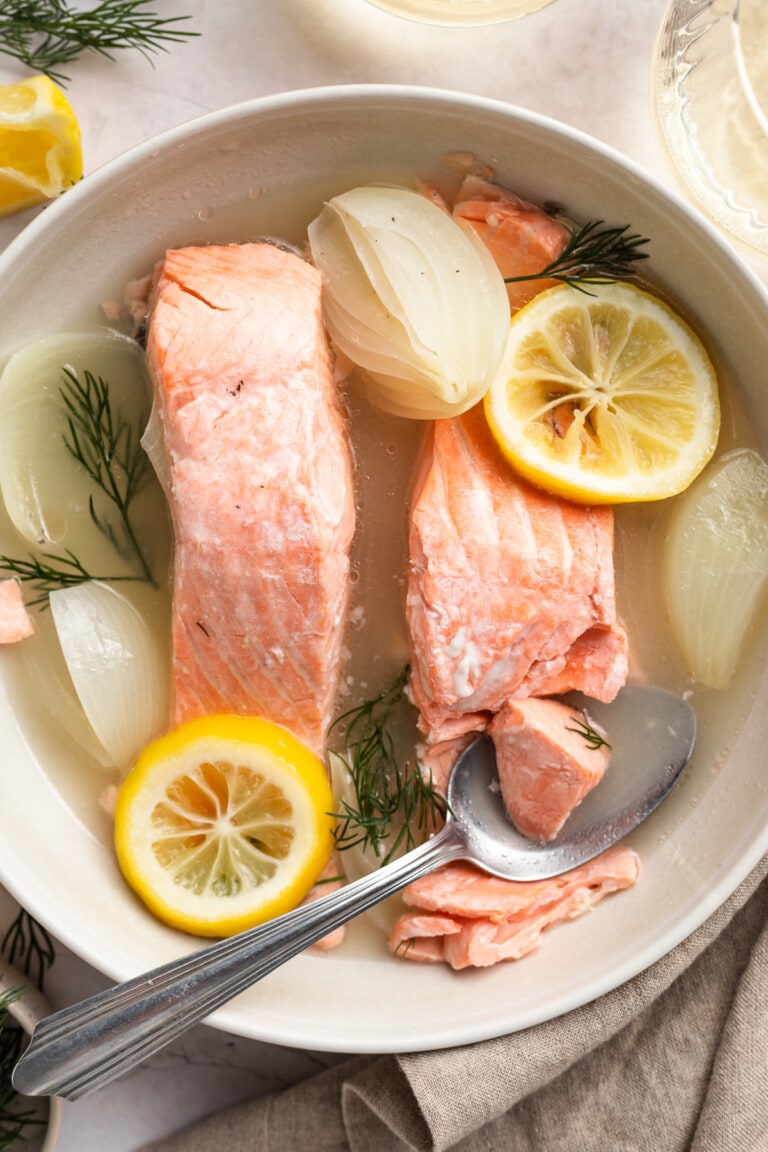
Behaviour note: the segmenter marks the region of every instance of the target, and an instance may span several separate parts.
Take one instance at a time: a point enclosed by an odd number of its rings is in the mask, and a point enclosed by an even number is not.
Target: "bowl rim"
[[[0,257],[0,276],[9,264],[22,260],[26,251],[40,242],[49,226],[69,211],[69,207],[100,191],[136,165],[195,136],[273,113],[299,112],[310,107],[349,108],[353,103],[406,101],[468,112],[488,113],[542,130],[545,134],[567,140],[614,165],[657,194],[707,237],[721,258],[730,264],[759,300],[768,315],[768,290],[734,247],[694,205],[624,154],[582,131],[544,115],[498,100],[437,88],[410,85],[368,84],[327,86],[299,89],[256,98],[186,120],[135,146],[96,169],[58,201],[45,208],[26,226]],[[556,1013],[521,1012],[513,1030],[525,1028],[571,1011],[594,1000],[630,980],[667,955],[720,907],[768,850],[768,824],[760,836],[756,836],[750,852],[737,856],[715,884],[708,884],[694,908],[675,924],[675,931],[650,942],[601,980],[560,995]],[[308,1042],[286,1032],[263,1030],[258,1038],[280,1044],[347,1052],[352,1049],[328,1035],[321,1044]],[[70,932],[68,923],[57,925],[56,937],[99,971],[104,971],[100,959]],[[244,1030],[236,1009],[223,1007],[209,1021],[232,1033],[253,1034]],[[3,877],[1,882],[43,922],[48,918],[27,894],[16,892],[13,877]],[[452,1042],[458,1045],[487,1037],[474,1034],[470,1020]],[[373,1035],[368,1045],[356,1045],[355,1051],[377,1053],[394,1049],[383,1048]],[[415,1036],[411,1050],[424,1048]]]
[[[330,106],[339,106],[362,100],[390,101],[394,99],[446,105],[513,118],[551,134],[562,136],[626,170],[695,221],[729,260],[734,261],[768,303],[768,290],[740,253],[694,202],[617,149],[582,130],[551,117],[506,101],[438,87],[403,84],[372,83],[327,85],[288,90],[243,101],[184,120],[133,146],[88,172],[80,182],[37,210],[37,214],[10,242],[0,256],[0,273],[45,231],[50,220],[69,210],[68,205],[75,204],[138,163],[193,136],[274,112],[287,112],[327,102]]]

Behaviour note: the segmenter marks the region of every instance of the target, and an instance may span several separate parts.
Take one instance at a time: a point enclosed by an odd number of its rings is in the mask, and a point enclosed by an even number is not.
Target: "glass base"
[[[513,20],[545,7],[555,0],[367,0],[374,6],[411,20],[439,25],[481,25]]]

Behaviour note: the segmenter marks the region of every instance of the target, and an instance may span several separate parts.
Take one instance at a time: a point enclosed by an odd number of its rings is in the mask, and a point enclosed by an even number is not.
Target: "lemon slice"
[[[332,796],[324,765],[309,748],[284,729],[265,720],[234,715],[216,715],[189,721],[148,746],[119,790],[115,818],[115,843],[119,864],[128,883],[158,918],[181,930],[204,936],[227,936],[286,912],[300,903],[328,862],[332,845]]]
[[[495,439],[516,470],[534,483],[558,495],[581,502],[605,503],[658,500],[686,489],[710,458],[718,440],[720,413],[716,373],[700,341],[680,317],[657,298],[633,286],[619,283],[590,288],[592,296],[564,284],[539,294],[513,317],[502,365],[485,398],[486,415]]]
[[[37,76],[14,84],[0,86],[0,217],[31,207],[56,196],[79,180],[83,173],[80,127],[73,110],[61,90],[47,76]]]

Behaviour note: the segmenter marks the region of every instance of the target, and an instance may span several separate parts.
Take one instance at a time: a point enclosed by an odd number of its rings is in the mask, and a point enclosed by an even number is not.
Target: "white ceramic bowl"
[[[300,236],[323,196],[366,178],[425,172],[450,150],[471,150],[495,168],[498,179],[534,201],[560,201],[574,218],[626,224],[651,239],[648,272],[659,289],[681,303],[723,370],[725,384],[747,408],[752,440],[768,456],[768,407],[765,403],[765,365],[768,361],[768,301],[759,284],[711,227],[675,196],[611,150],[568,128],[499,103],[418,88],[361,87],[316,90],[268,98],[201,118],[147,143],[90,176],[33,222],[0,260],[0,357],[39,335],[99,320],[98,304],[129,278],[146,272],[169,245],[288,232]],[[763,765],[768,736],[768,680],[764,673],[765,629],[763,625],[721,715],[712,696],[694,690],[703,735],[690,772],[668,803],[631,839],[646,861],[639,886],[606,902],[586,918],[551,931],[539,953],[519,963],[459,974],[390,958],[376,933],[358,923],[343,950],[323,957],[301,956],[215,1015],[213,1023],[235,1032],[283,1044],[348,1052],[418,1050],[465,1043],[533,1025],[589,1001],[638,973],[686,937],[724,900],[768,848],[768,778]],[[0,804],[4,829],[0,844],[0,879],[57,937],[112,979],[124,979],[200,945],[155,922],[125,888],[114,861],[108,821],[95,803],[100,781],[74,774],[78,757],[63,747],[18,688],[14,653],[0,653]],[[643,633],[645,611],[660,611],[653,599],[657,562],[651,557],[647,574],[648,602],[622,603],[633,634]]]

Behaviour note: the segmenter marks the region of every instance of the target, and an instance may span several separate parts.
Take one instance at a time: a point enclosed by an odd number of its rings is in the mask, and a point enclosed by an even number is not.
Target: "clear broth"
[[[409,639],[405,620],[408,508],[414,467],[427,425],[387,415],[371,406],[354,379],[344,389],[355,460],[358,525],[352,552],[352,602],[346,638],[346,656],[339,696],[339,712],[351,708],[389,685],[409,659]],[[722,692],[707,689],[690,678],[671,634],[664,601],[662,578],[665,536],[675,499],[648,504],[616,508],[615,564],[619,612],[630,635],[631,675],[689,695],[698,714],[699,732],[693,767],[684,786],[702,792],[731,748],[754,699],[758,674],[768,655],[768,631],[764,612],[754,630],[731,686]],[[304,248],[307,226],[325,198],[350,186],[342,177],[332,185],[309,185],[288,190],[252,189],[249,199],[213,214],[207,206],[190,203],[173,235],[158,239],[156,251],[143,255],[134,267],[118,269],[105,299],[121,300],[126,280],[146,275],[168,247],[191,244],[242,242],[268,236]],[[29,740],[61,798],[100,841],[111,844],[111,825],[98,800],[109,778],[95,766],[84,765],[84,756],[39,711],[34,683],[26,682],[17,651],[0,652],[0,657],[12,665],[9,693]],[[718,455],[738,446],[755,446],[749,415],[726,365],[717,362],[724,416]],[[76,314],[76,324],[86,329],[104,328],[103,301],[87,300]],[[161,550],[169,519],[160,493],[156,514],[150,517],[150,548]],[[0,511],[0,545],[6,553],[18,548],[18,541],[4,511]],[[411,183],[410,175],[373,171],[356,175],[355,183],[385,179],[390,183]],[[685,316],[684,302],[671,302]],[[696,330],[696,317],[687,317]]]

